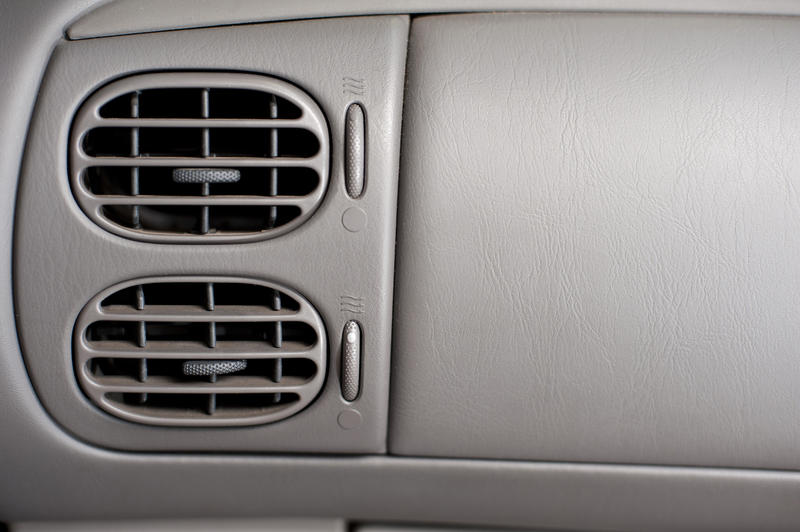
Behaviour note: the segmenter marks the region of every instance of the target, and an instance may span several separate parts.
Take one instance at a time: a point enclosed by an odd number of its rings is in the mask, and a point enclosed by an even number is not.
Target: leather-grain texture
[[[110,452],[85,443],[65,432],[45,411],[35,395],[24,366],[15,327],[11,273],[11,241],[17,182],[29,117],[45,65],[64,28],[88,6],[100,3],[93,0],[8,0],[0,5],[0,71],[10,74],[0,77],[0,174],[0,404],[0,454],[4,468],[0,480],[0,521],[12,524],[20,520],[191,518],[241,518],[272,516],[344,516],[362,522],[404,521],[581,530],[796,530],[800,519],[800,473],[692,468],[554,463],[509,463],[498,461],[419,459],[391,457],[322,457]]]
[[[551,14],[443,16],[417,19],[412,28],[405,109],[398,238],[390,452],[409,455],[631,463],[800,468],[800,59],[800,21],[794,18]]]
[[[262,0],[227,0],[223,10],[217,0],[113,0],[89,12],[75,21],[66,31],[70,39],[79,39],[133,33],[162,31],[172,29],[311,18],[342,16],[356,16],[397,13],[404,14],[515,11],[567,11],[708,13],[788,15],[800,15],[800,5],[794,0],[400,0],[305,0],[298,2],[266,2]]]

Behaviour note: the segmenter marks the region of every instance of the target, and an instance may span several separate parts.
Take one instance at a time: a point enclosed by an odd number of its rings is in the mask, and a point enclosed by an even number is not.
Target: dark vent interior
[[[269,118],[296,119],[301,118],[302,112],[298,106],[281,97],[261,91],[244,89],[214,88],[209,91],[209,118],[247,118],[264,119]],[[139,91],[139,117],[144,118],[191,118],[199,116],[200,107],[203,97],[203,88],[186,88],[150,89]],[[100,116],[104,118],[126,118],[131,116],[131,102],[133,94],[128,93],[118,96],[100,107]]]
[[[301,129],[283,128],[278,131],[277,140],[272,130],[264,128],[209,128],[208,139],[209,157],[251,157],[255,158],[284,157],[308,158],[316,155],[319,149],[319,143],[314,133]],[[204,157],[203,130],[188,128],[166,128],[142,127],[138,129],[139,157]],[[102,127],[90,130],[83,139],[83,149],[86,154],[93,157],[104,157],[124,155],[131,151],[131,142],[132,128]],[[278,178],[284,181],[291,181],[292,172],[280,172]],[[101,170],[106,167],[97,167]]]
[[[197,394],[147,394],[147,406],[140,406],[142,394],[110,393],[106,396],[112,402],[143,415],[149,415],[156,413],[163,417],[171,417],[180,418],[192,414],[198,410],[199,405],[208,405],[212,402],[207,395]],[[298,396],[294,394],[216,394],[214,401],[215,414],[219,416],[257,416],[279,411],[283,406],[298,401]]]
[[[165,424],[170,420],[194,421],[263,419],[276,417],[308,396],[303,389],[312,385],[324,372],[323,362],[316,355],[324,341],[316,313],[300,300],[275,287],[262,284],[209,280],[204,282],[164,282],[135,284],[115,291],[99,300],[93,317],[79,333],[77,368],[79,376],[104,402],[133,416]]]
[[[76,150],[72,159],[76,195],[88,214],[113,231],[152,241],[176,241],[243,240],[276,236],[303,222],[319,204],[327,184],[328,156],[327,136],[320,110],[298,88],[264,76],[226,74],[172,73],[168,75],[169,84],[186,86],[158,88],[159,74],[143,75],[141,84],[123,80],[117,92],[113,83],[105,90],[114,96],[94,95],[80,111],[73,136]],[[265,88],[230,88],[240,76],[259,79]],[[133,84],[138,90],[127,90]]]

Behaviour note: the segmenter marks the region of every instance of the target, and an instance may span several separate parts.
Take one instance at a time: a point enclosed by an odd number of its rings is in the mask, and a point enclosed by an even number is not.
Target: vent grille
[[[70,163],[72,189],[80,206],[97,224],[121,236],[154,242],[213,243],[251,241],[277,236],[297,227],[311,216],[323,198],[328,183],[329,151],[328,129],[321,110],[309,96],[295,86],[273,78],[251,74],[183,72],[136,75],[109,84],[92,95],[79,110],[73,126]]]
[[[321,389],[326,369],[326,338],[321,318],[305,299],[287,289],[264,282],[226,278],[155,278],[118,285],[98,295],[83,310],[76,325],[74,359],[78,381],[88,397],[106,411],[124,419],[145,424],[186,426],[245,425],[268,423],[289,417],[309,404]]]

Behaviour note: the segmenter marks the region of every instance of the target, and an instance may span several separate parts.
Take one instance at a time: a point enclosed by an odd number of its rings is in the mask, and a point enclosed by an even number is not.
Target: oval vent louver
[[[155,425],[200,426],[250,425],[272,422],[289,417],[307,406],[320,391],[325,376],[327,343],[322,320],[314,308],[301,296],[286,288],[259,281],[225,277],[183,278],[168,277],[137,280],[115,286],[101,293],[88,303],[79,316],[74,333],[74,365],[79,384],[86,395],[108,413],[130,421]]]
[[[76,199],[88,216],[103,228],[122,236],[151,242],[214,243],[253,241],[277,236],[295,228],[309,218],[321,202],[328,184],[329,150],[328,128],[321,110],[307,94],[291,84],[267,76],[239,73],[174,72],[136,75],[110,83],[89,97],[80,109],[73,124],[70,151],[71,184]]]

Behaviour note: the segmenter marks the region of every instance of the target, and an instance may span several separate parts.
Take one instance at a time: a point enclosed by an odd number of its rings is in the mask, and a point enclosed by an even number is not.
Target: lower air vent
[[[81,387],[88,397],[107,412],[127,420],[146,424],[182,426],[247,425],[268,423],[289,417],[307,406],[321,390],[326,368],[326,336],[320,316],[304,298],[288,289],[259,281],[216,277],[198,278],[146,278],[115,286],[98,295],[83,310],[76,325],[74,357],[76,374]]]
[[[84,211],[103,228],[126,237],[153,242],[214,243],[258,240],[281,235],[303,223],[319,205],[327,187],[329,160],[328,130],[322,111],[310,97],[295,86],[274,78],[252,74],[182,72],[136,75],[110,83],[89,97],[77,114],[72,130],[70,165],[73,193]]]

